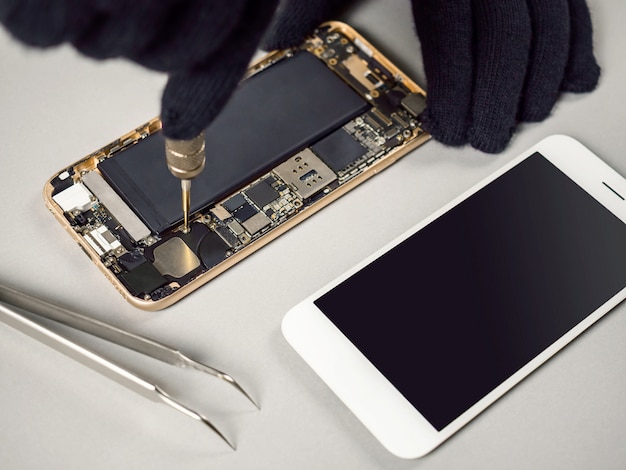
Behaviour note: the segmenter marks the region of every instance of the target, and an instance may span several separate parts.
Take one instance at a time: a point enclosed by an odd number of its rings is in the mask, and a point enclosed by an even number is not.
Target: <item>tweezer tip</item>
[[[212,424],[207,418],[198,412],[189,408],[173,398],[161,388],[155,386],[154,390],[158,395],[162,401],[172,407],[186,415],[202,422],[221,438],[234,450],[236,450],[236,448],[217,427]]]
[[[220,377],[222,379],[230,384],[246,397],[259,411],[261,408],[244,389],[230,376],[228,374],[224,374],[222,373]]]
[[[219,370],[202,363],[181,355],[187,363],[197,370],[199,370],[214,376],[228,383],[235,388],[242,394],[259,410],[262,408],[258,405],[255,401],[243,388],[236,380],[229,375]]]
[[[213,425],[203,416],[199,414],[198,415],[199,419],[207,426],[226,442],[233,451],[236,451],[236,446],[231,442]]]

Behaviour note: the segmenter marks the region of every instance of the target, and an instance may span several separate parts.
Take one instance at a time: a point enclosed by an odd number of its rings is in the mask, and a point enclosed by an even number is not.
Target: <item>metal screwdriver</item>
[[[205,152],[205,137],[203,131],[197,137],[187,140],[165,139],[165,147],[166,159],[169,170],[173,175],[181,180],[183,218],[183,232],[187,234],[190,230],[189,221],[189,215],[191,203],[191,180],[200,174],[204,168],[206,159]]]

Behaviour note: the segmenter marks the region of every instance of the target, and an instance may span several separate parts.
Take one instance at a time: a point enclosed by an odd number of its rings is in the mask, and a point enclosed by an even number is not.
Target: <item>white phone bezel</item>
[[[546,138],[500,169],[318,291],[289,310],[282,321],[282,332],[287,341],[357,417],[385,448],[398,457],[409,459],[421,457],[433,450],[614,307],[626,297],[626,287],[540,354],[440,431],[436,430],[312,302],[402,241],[421,229],[537,151],[557,167],[626,224],[626,203],[619,195],[626,196],[626,180],[579,142],[568,136],[554,135]]]

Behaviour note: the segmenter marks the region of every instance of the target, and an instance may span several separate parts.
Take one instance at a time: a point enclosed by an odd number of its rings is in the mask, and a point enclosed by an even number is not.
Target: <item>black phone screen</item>
[[[540,154],[535,153],[316,300],[315,304],[438,431],[443,428],[620,291],[626,287],[626,225]]]

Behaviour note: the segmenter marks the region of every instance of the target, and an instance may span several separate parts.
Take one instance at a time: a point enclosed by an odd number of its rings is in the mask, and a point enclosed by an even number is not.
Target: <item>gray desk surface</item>
[[[596,30],[595,45],[603,71],[601,86],[591,95],[563,96],[550,118],[543,123],[523,125],[507,150],[498,156],[480,154],[470,149],[451,149],[432,141],[181,302],[161,313],[145,313],[127,305],[45,209],[40,195],[44,182],[56,171],[158,114],[163,77],[122,61],[95,63],[64,47],[44,52],[27,50],[0,33],[0,110],[2,170],[0,178],[1,261],[0,280],[171,344],[183,345],[183,350],[233,374],[262,402],[260,413],[212,379],[193,372],[174,372],[141,358],[119,355],[126,365],[137,368],[214,419],[239,446],[233,453],[199,424],[165,406],[150,402],[0,323],[0,464],[1,468],[96,469],[123,468],[180,469],[307,468],[569,468],[624,468],[626,462],[624,431],[626,420],[626,304],[616,309],[438,449],[421,460],[407,461],[392,456],[376,441],[285,342],[280,331],[281,318],[291,306],[545,136],[561,132],[577,138],[625,175],[626,69],[626,3],[590,0]],[[423,85],[424,81],[418,42],[413,33],[408,1],[370,1],[361,2],[345,18]],[[109,350],[108,346],[86,338],[98,350]]]

